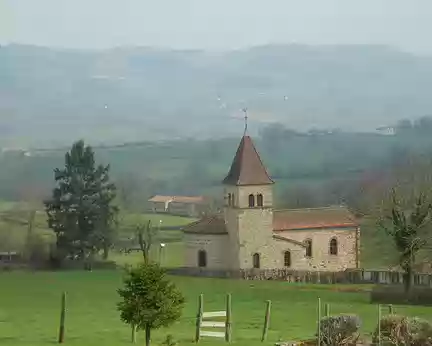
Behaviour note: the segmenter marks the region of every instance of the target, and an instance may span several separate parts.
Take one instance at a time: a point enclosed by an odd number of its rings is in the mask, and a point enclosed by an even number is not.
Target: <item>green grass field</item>
[[[111,271],[86,272],[26,273],[20,272],[0,273],[0,345],[5,346],[27,345],[36,346],[55,344],[57,334],[60,308],[60,298],[62,291],[67,291],[66,345],[103,346],[126,345],[130,343],[130,328],[120,322],[116,304],[118,300],[116,290],[121,284],[121,272]],[[182,345],[192,344],[198,295],[204,293],[204,311],[224,310],[226,293],[232,293],[233,331],[233,344],[238,345],[258,345],[264,317],[266,300],[272,300],[272,311],[268,342],[264,343],[270,345],[279,340],[291,340],[311,337],[315,333],[317,300],[319,296],[324,303],[329,303],[332,313],[358,313],[363,321],[362,332],[367,333],[372,332],[375,326],[377,317],[377,306],[368,303],[368,292],[342,293],[334,290],[340,286],[312,286],[265,281],[257,282],[215,279],[172,277],[187,298],[183,316],[180,321],[168,329],[155,331],[152,340],[154,345],[160,345],[169,333]],[[395,312],[427,318],[432,318],[432,308],[418,307],[403,307],[395,306]],[[202,345],[217,345],[225,342],[215,339],[203,339]],[[145,340],[138,338],[141,343]]]
[[[183,226],[196,220],[195,219],[186,217],[146,213],[139,214],[135,213],[121,213],[119,219],[119,236],[121,237],[126,234],[129,235],[134,232],[137,225],[140,224],[145,225],[149,219],[153,227],[164,227]],[[0,251],[20,251],[24,248],[27,234],[27,227],[24,223],[28,221],[29,211],[24,210],[11,217],[19,219],[22,223],[0,217]],[[47,228],[46,216],[43,211],[39,211],[36,215],[33,231],[34,234],[40,235],[49,241],[54,239],[52,231]],[[164,231],[163,229],[160,233],[161,237],[161,241],[167,242],[178,241],[181,239],[181,232],[174,230]],[[0,212],[8,212],[18,204],[0,202]]]

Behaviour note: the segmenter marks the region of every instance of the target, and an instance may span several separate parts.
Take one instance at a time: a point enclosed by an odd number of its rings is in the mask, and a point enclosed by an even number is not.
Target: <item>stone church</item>
[[[347,269],[359,268],[359,246],[360,228],[353,215],[344,207],[331,207],[304,209],[275,209],[273,205],[273,188],[274,182],[269,176],[252,141],[251,137],[245,134],[242,138],[228,174],[223,181],[225,206],[223,213],[205,217],[189,225],[184,228],[185,267],[202,267],[221,270],[232,270],[257,268],[266,269],[283,269],[318,271],[341,271]]]

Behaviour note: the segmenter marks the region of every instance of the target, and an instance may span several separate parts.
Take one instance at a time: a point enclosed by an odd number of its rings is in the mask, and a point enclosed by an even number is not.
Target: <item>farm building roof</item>
[[[203,203],[205,202],[205,198],[202,196],[173,196],[173,198],[172,202],[181,203]]]
[[[274,183],[272,179],[270,178],[252,141],[251,136],[243,136],[239,145],[228,174],[223,181],[224,184],[241,186],[242,185],[265,185]]]
[[[167,202],[172,200],[174,198],[171,196],[166,196],[156,195],[154,196],[147,201],[152,202]]]

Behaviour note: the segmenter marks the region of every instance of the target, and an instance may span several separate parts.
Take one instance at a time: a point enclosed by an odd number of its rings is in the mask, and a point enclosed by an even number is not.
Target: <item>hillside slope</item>
[[[11,45],[0,47],[0,146],[51,146],[62,145],[81,137],[95,143],[115,143],[134,140],[149,140],[185,137],[221,137],[240,132],[242,127],[240,108],[248,106],[252,132],[258,131],[262,123],[277,121],[296,129],[339,127],[350,131],[369,130],[382,125],[389,125],[399,119],[417,117],[431,113],[432,103],[429,92],[432,88],[432,58],[419,57],[381,46],[265,46],[216,54],[199,51],[177,51],[146,48],[122,48],[100,51],[56,50],[30,46]]]

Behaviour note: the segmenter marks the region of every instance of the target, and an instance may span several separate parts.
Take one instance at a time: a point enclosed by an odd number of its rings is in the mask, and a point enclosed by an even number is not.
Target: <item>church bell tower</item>
[[[229,243],[227,247],[227,256],[230,269],[271,268],[272,266],[269,260],[273,233],[273,181],[269,176],[253,143],[251,137],[247,135],[246,131],[241,140],[229,171],[223,182],[225,203],[224,215],[229,237]]]

